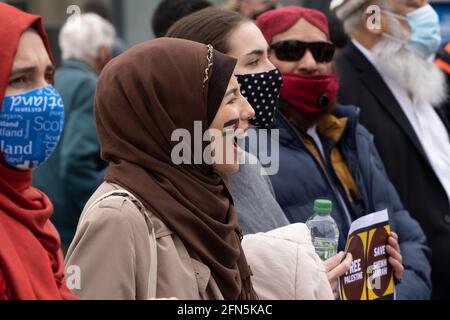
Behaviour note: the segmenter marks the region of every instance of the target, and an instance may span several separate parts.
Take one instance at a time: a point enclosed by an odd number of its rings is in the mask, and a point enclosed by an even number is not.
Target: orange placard
[[[346,252],[350,252],[353,257],[353,261],[350,270],[339,279],[340,294],[342,300],[395,300],[395,289],[393,272],[392,268],[388,262],[388,255],[386,251],[386,247],[390,231],[389,219],[387,210],[364,216],[352,223],[347,241]]]

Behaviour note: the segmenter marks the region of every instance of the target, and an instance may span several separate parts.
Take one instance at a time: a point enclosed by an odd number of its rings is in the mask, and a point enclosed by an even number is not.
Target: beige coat
[[[80,288],[72,291],[82,299],[140,300],[149,298],[151,243],[149,239],[149,224],[142,213],[136,205],[122,197],[106,198],[88,211],[85,209],[80,219],[80,223],[66,259],[66,269],[74,266],[79,267],[81,279]],[[245,236],[243,242],[244,251],[254,274],[252,280],[259,299],[334,299],[325,274],[323,264],[314,252],[308,230],[304,225],[296,224],[263,234]],[[156,275],[157,279],[156,298],[174,298],[192,300],[224,299],[207,266],[192,257],[178,237],[172,232],[156,217],[150,215],[151,223],[155,227],[157,260]],[[98,199],[110,192],[121,188],[115,184],[103,183],[86,205],[87,209]]]
[[[309,230],[304,224],[294,224],[268,232],[245,236],[242,244],[248,261],[253,271],[253,286],[260,299],[265,300],[333,300],[334,298],[331,287],[326,275],[323,263],[315,252]]]
[[[74,239],[70,247],[66,260],[66,270],[71,266],[78,266],[81,274],[81,285],[79,290],[75,289],[74,293],[82,299],[142,300],[148,298],[150,267],[150,254],[149,231],[146,221],[137,206],[124,198],[108,198],[90,210],[86,217],[86,209],[82,214],[80,221],[85,220],[78,228]],[[224,299],[207,266],[190,256],[186,248],[178,237],[169,230],[158,218],[150,216],[155,229],[157,246],[157,283],[156,298],[167,298],[174,297],[187,300],[214,299]],[[114,184],[104,183],[89,200],[85,208],[90,208],[92,203],[103,195],[120,188]]]

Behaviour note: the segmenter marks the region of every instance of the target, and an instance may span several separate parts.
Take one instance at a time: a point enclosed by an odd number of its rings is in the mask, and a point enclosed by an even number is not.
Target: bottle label
[[[319,238],[315,237],[313,241],[313,244],[315,248],[316,252],[321,259],[323,261],[327,260],[336,255],[337,251],[337,246],[338,244],[336,240],[324,238]]]

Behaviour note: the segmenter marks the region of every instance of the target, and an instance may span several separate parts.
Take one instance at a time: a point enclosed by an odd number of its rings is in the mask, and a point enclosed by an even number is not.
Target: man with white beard
[[[376,144],[389,176],[397,189],[405,206],[424,229],[432,249],[432,260],[433,298],[442,299],[450,299],[450,141],[449,128],[444,120],[443,111],[438,108],[446,99],[446,87],[445,76],[432,62],[441,40],[438,15],[429,4],[427,0],[333,0],[330,7],[344,23],[346,29],[352,38],[352,43],[337,56],[335,62],[341,85],[339,98],[341,103],[357,105],[361,108],[361,123],[374,134]]]

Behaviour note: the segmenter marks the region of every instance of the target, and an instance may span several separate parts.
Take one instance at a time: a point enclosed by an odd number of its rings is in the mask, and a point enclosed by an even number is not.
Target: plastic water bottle
[[[306,223],[311,233],[312,242],[319,257],[324,261],[336,255],[339,237],[339,231],[335,221],[331,216],[332,208],[332,202],[328,200],[316,200],[314,204],[314,215],[311,216]]]

